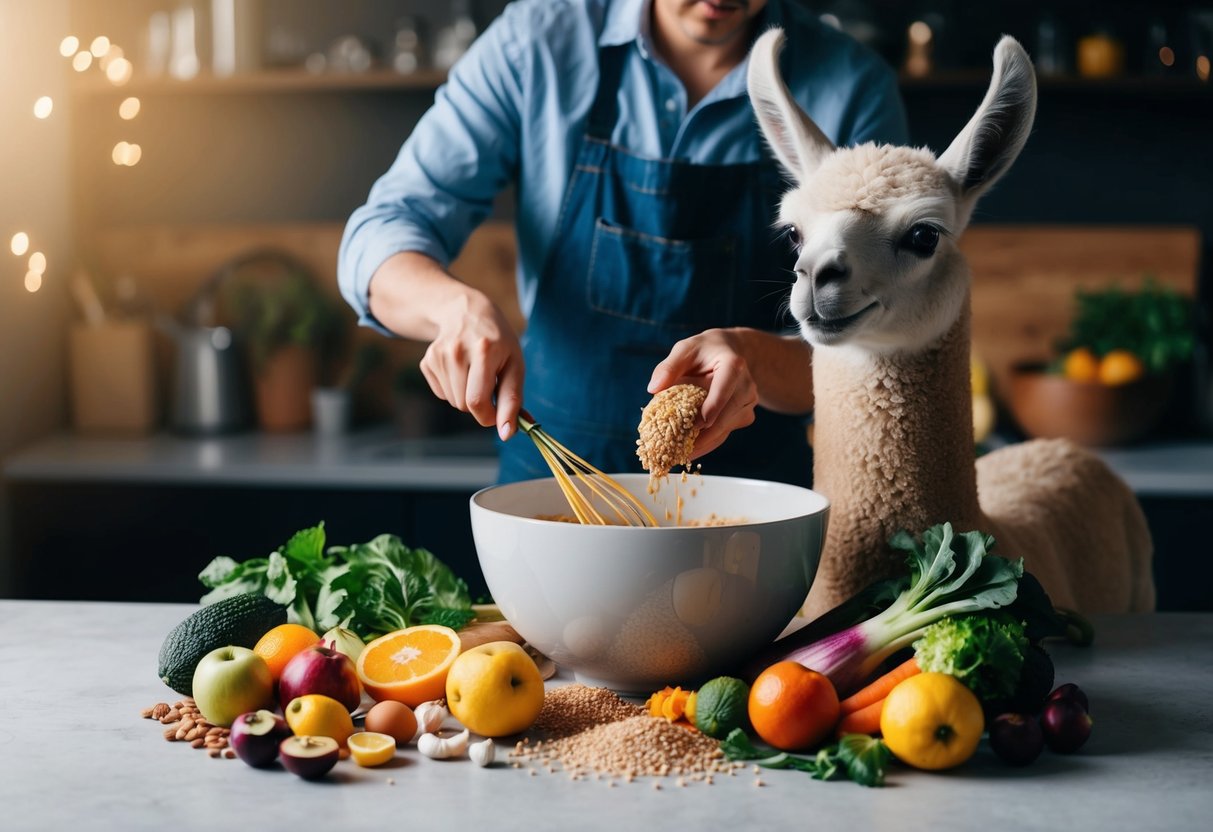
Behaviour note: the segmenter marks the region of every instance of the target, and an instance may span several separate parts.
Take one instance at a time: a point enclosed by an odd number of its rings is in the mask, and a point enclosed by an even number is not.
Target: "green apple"
[[[241,714],[274,705],[272,673],[265,661],[250,649],[231,645],[212,650],[198,663],[193,678],[193,697],[202,716],[213,725],[227,727]]]

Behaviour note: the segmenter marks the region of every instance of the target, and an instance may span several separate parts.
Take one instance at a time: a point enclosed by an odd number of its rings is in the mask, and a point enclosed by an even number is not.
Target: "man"
[[[781,26],[788,35],[784,72],[794,96],[837,145],[869,141],[907,143],[905,119],[893,72],[873,55],[789,0],[519,0],[507,7],[458,64],[392,165],[351,218],[341,248],[339,276],[343,292],[364,324],[431,343],[420,366],[434,393],[509,439],[525,396],[526,407],[567,447],[607,471],[638,470],[634,442],[641,408],[651,394],[683,380],[708,388],[695,455],[712,453],[710,472],[809,483],[810,465],[801,416],[812,409],[811,353],[798,336],[778,334],[791,246],[772,225],[783,182],[760,137],[745,90],[746,56],[755,36],[768,26]],[[489,213],[495,194],[512,181],[517,186],[518,293],[528,325],[521,343],[490,299],[445,271],[475,226]],[[543,476],[549,472],[528,441],[502,444],[501,481]]]

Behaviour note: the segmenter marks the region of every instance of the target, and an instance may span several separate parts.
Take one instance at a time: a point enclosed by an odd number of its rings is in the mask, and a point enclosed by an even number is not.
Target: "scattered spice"
[[[538,741],[513,748],[513,757],[545,766],[550,773],[557,764],[575,780],[593,773],[632,782],[636,776],[664,777],[671,775],[683,778],[693,775],[729,771],[738,764],[725,760],[716,741],[700,733],[661,719],[650,718],[644,708],[626,702],[609,690],[576,684],[551,691],[535,724],[529,733]]]

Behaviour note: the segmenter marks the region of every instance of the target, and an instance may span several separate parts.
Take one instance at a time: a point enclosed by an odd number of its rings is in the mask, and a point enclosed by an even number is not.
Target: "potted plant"
[[[259,251],[241,258],[228,267],[223,283],[223,295],[226,314],[247,348],[253,366],[254,396],[259,423],[263,430],[281,432],[306,429],[311,423],[311,393],[318,383],[320,357],[333,343],[339,331],[336,309],[319,287],[308,269],[289,255],[274,251]]]
[[[1147,279],[1141,288],[1129,291],[1117,287],[1076,293],[1076,310],[1067,337],[1057,344],[1057,356],[1045,366],[1030,364],[1017,367],[1012,377],[1010,407],[1021,428],[1032,437],[1065,437],[1086,445],[1107,446],[1123,444],[1142,438],[1157,426],[1169,402],[1177,368],[1191,358],[1196,341],[1193,300]]]

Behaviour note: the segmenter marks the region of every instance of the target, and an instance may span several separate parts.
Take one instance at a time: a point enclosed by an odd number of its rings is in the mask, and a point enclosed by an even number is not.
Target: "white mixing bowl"
[[[639,693],[666,685],[689,684],[735,669],[776,637],[801,607],[814,577],[825,536],[829,501],[812,490],[779,483],[726,477],[689,476],[686,483],[666,482],[655,497],[646,494],[648,475],[615,475],[617,480],[662,518],[667,510],[675,518],[678,493],[683,498],[683,523],[712,516],[742,519],[739,524],[718,526],[606,527],[537,519],[539,515],[571,515],[555,480],[549,478],[489,487],[471,496],[471,522],[479,561],[492,596],[506,618],[529,643],[575,674],[580,681]]]

